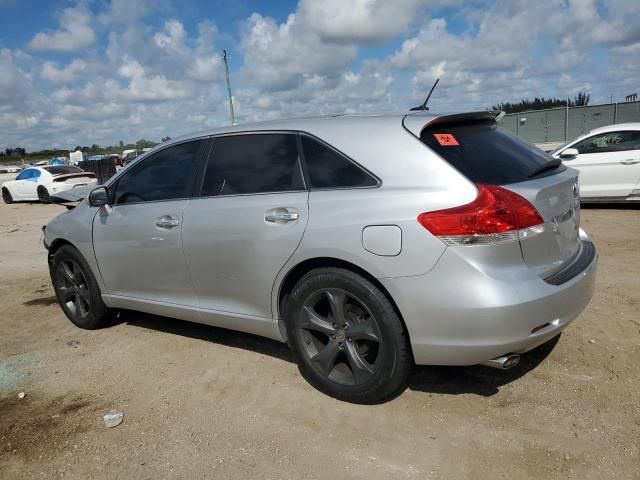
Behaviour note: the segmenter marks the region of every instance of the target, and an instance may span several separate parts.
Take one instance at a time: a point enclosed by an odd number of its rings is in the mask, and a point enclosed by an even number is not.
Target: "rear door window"
[[[640,149],[640,131],[621,131],[617,132],[609,132],[593,136],[583,140],[573,146],[580,154],[601,153],[636,150]]]
[[[421,132],[421,140],[472,182],[497,185],[501,185],[526,181],[539,170],[541,166],[553,160],[550,155],[518,138],[505,130],[499,128],[495,122],[456,124],[428,127]],[[557,173],[567,167],[562,166],[546,171],[542,176],[551,175]]]
[[[305,190],[298,154],[296,135],[289,133],[269,133],[267,134],[248,134],[224,136],[215,138],[212,152],[208,160],[202,186],[201,196],[209,196],[249,194]]]
[[[26,169],[17,175],[16,180],[25,180],[30,178],[31,176],[32,170],[30,169]]]
[[[378,183],[377,179],[340,153],[318,141],[303,134],[301,138],[305,162],[307,169],[311,187],[316,188],[334,188],[365,187],[376,186]]]

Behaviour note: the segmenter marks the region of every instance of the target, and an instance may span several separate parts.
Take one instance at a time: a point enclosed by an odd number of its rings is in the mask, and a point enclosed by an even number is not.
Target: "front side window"
[[[42,173],[38,170],[34,168],[30,168],[25,170],[19,174],[16,178],[16,180],[26,180],[30,181],[35,182],[37,181],[41,174]]]
[[[16,180],[25,180],[30,178],[33,171],[33,169],[26,169],[17,175]]]
[[[637,150],[640,149],[640,131],[622,131],[618,132],[611,132],[596,135],[583,140],[577,143],[573,148],[577,149],[580,154],[598,153]]]
[[[118,179],[114,196],[114,204],[123,204],[187,198],[191,196],[191,181],[199,151],[204,141],[198,140],[166,148],[145,159],[141,164],[133,166]]]
[[[218,137],[214,140],[213,149],[208,161],[202,187],[202,196],[234,195],[303,190],[304,184],[298,157],[297,145],[295,134],[249,134]]]
[[[301,137],[305,161],[307,168],[311,187],[316,188],[339,188],[376,186],[378,183],[376,179],[338,152],[316,140],[305,135]]]

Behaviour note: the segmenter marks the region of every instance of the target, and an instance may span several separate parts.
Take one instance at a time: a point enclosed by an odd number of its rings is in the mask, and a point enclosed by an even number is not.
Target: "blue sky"
[[[437,76],[442,80],[432,99],[433,110],[485,109],[496,103],[536,96],[572,97],[579,91],[587,91],[594,102],[622,101],[627,94],[640,91],[640,5],[637,0],[393,0],[206,1],[146,0],[80,0],[52,1],[0,0],[0,147],[23,146],[30,150],[47,147],[70,148],[78,144],[109,144],[146,138],[154,140],[228,123],[228,110],[221,53],[226,48],[230,53],[234,101],[239,122],[273,118],[347,112],[402,110],[420,102]]]

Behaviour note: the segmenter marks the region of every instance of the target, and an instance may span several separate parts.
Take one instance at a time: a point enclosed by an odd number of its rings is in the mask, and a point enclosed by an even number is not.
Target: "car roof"
[[[378,123],[387,122],[390,127],[397,127],[402,125],[402,120],[409,112],[393,112],[362,114],[349,113],[308,117],[294,117],[236,124],[232,126],[223,126],[204,130],[191,134],[184,135],[170,140],[165,144],[170,144],[194,138],[231,133],[240,133],[264,131],[305,131],[312,133],[320,128],[326,128],[329,124],[344,128],[355,127],[359,128],[366,127],[366,123],[373,122]],[[434,119],[443,115],[429,112],[420,112],[419,115],[430,119]]]
[[[172,139],[139,156],[131,165],[138,163],[159,150],[185,141],[217,135],[277,131],[305,132],[316,137],[330,145],[339,152],[354,160],[380,178],[384,178],[384,184],[390,188],[401,185],[405,188],[416,186],[422,187],[432,179],[445,178],[454,181],[460,174],[417,139],[425,126],[439,122],[495,119],[499,112],[492,111],[468,112],[461,114],[444,114],[422,111],[405,111],[397,113],[365,114],[345,114],[316,117],[293,118],[249,123],[210,129]],[[107,187],[115,182],[120,175],[127,171],[127,166],[106,182]],[[407,169],[398,169],[397,164],[401,161],[405,163]],[[424,160],[430,155],[437,160],[431,163]],[[415,175],[406,176],[405,170],[411,170]]]
[[[611,132],[616,131],[636,130],[640,131],[640,122],[631,122],[627,123],[622,123],[610,125],[605,126],[596,128],[590,131],[589,130],[589,135],[594,134]]]

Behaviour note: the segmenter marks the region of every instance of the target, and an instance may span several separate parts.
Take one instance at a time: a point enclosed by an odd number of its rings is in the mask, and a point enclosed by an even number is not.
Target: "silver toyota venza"
[[[593,294],[597,256],[594,246],[580,226],[579,194],[576,171],[497,127],[495,111],[447,115],[413,112],[407,114],[372,116],[342,116],[277,121],[217,129],[167,142],[131,163],[102,186],[92,189],[78,205],[47,224],[44,239],[49,252],[50,272],[59,303],[70,320],[80,328],[94,329],[106,324],[113,312],[122,309],[141,311],[247,332],[289,343],[303,376],[316,388],[339,399],[362,403],[380,402],[403,389],[413,364],[515,366],[521,354],[557,336],[585,308]]]

